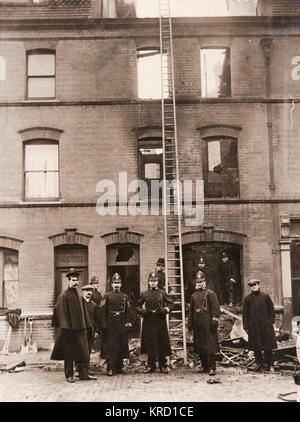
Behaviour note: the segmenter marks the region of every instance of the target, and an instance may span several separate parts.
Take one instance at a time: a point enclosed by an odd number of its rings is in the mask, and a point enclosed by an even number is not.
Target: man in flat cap
[[[141,353],[144,353],[148,355],[148,368],[144,373],[153,373],[156,369],[156,360],[158,360],[160,372],[166,374],[168,373],[166,359],[171,353],[170,342],[166,319],[166,315],[170,313],[173,307],[173,303],[164,290],[158,287],[159,279],[156,271],[154,269],[148,276],[149,289],[143,292],[137,302],[138,312],[143,318],[141,342]]]
[[[130,319],[130,305],[127,295],[121,291],[122,280],[119,274],[115,273],[112,278],[111,283],[112,287],[112,291],[106,294],[103,299],[101,307],[101,322],[103,334],[103,341],[101,357],[107,360],[107,375],[112,376],[118,373],[124,373],[123,368],[123,359],[129,358],[128,335],[128,331],[132,326]]]
[[[248,349],[254,351],[256,366],[253,370],[260,372],[264,370],[270,371],[273,361],[273,356],[272,349],[276,349],[277,347],[273,325],[275,321],[275,312],[273,303],[269,295],[260,291],[260,281],[257,279],[252,279],[247,283],[251,290],[251,293],[244,298],[243,307],[243,325],[244,329],[248,334]],[[262,350],[264,353],[264,358],[262,355]]]
[[[82,287],[82,296],[86,306],[91,323],[91,327],[87,331],[88,342],[89,348],[89,355],[94,345],[95,339],[98,338],[101,326],[100,315],[98,307],[95,302],[92,301],[92,296],[94,287],[90,284],[89,284]],[[94,375],[89,369],[89,375],[92,376]]]
[[[158,258],[156,265],[156,269],[155,270],[157,274],[158,280],[158,288],[163,289],[165,289],[165,275],[164,271],[165,267],[165,259],[163,258]]]
[[[87,330],[91,327],[90,319],[85,304],[79,295],[77,289],[78,285],[79,273],[71,269],[66,276],[68,279],[68,288],[62,293],[58,297],[54,310],[52,324],[57,330],[57,335],[53,350],[51,355],[51,359],[56,360],[64,360],[64,371],[67,382],[74,382],[73,376],[74,370],[73,366],[76,361],[80,380],[88,380],[92,379],[88,373],[89,351],[87,334]]]
[[[218,321],[220,314],[220,306],[215,292],[207,288],[206,280],[203,271],[198,271],[196,275],[195,284],[195,288],[196,290],[191,297],[188,321],[188,327],[189,331],[193,331],[194,341],[194,352],[200,355],[199,356],[202,364],[202,372],[208,372],[211,376],[215,375],[216,366],[215,359],[215,353],[219,351],[217,333]]]

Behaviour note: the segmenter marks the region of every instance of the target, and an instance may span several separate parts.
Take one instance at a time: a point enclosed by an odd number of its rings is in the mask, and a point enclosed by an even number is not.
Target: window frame
[[[150,137],[140,138],[137,141],[137,145],[138,167],[138,175],[139,179],[143,181],[147,184],[148,188],[148,199],[152,198],[151,197],[151,181],[154,180],[159,180],[159,181],[163,180],[163,151],[161,155],[161,161],[157,156],[157,160],[154,160],[153,163],[160,163],[160,171],[161,179],[145,179],[145,170],[143,164],[148,164],[143,161],[143,156],[141,152],[141,148],[154,148],[158,149],[159,148],[163,149],[162,141],[162,137],[148,136]],[[159,201],[161,203],[161,197]],[[155,144],[158,145],[156,148]]]
[[[212,47],[209,46],[205,47],[200,47],[200,73],[201,93],[201,98],[210,99],[231,98],[232,98],[232,80],[231,53],[231,47],[225,46],[214,46]],[[229,86],[228,91],[229,89],[229,95],[223,96],[213,96],[215,97],[207,96],[203,96],[202,75],[201,50],[225,50],[229,51],[228,58],[229,56],[229,66],[230,70],[229,81]]]
[[[58,201],[61,199],[60,188],[60,150],[59,141],[52,139],[41,138],[37,139],[33,139],[29,140],[23,142],[23,202],[49,202]],[[58,149],[57,153],[58,155],[58,171],[50,171],[58,173],[58,196],[54,197],[38,197],[40,198],[32,197],[27,197],[26,192],[26,169],[25,165],[26,159],[26,145],[57,145]]]
[[[26,53],[26,91],[25,89],[26,95],[26,99],[29,100],[51,100],[56,99],[56,50],[50,49],[44,49],[38,48],[40,49],[27,50]],[[54,55],[54,74],[52,75],[31,75],[29,76],[28,68],[29,64],[29,56],[32,55],[47,55],[45,54],[50,55],[48,54]],[[29,97],[29,79],[38,79],[40,78],[53,78],[54,80],[54,96],[48,97]]]
[[[202,169],[204,184],[204,200],[213,200],[220,199],[218,200],[234,199],[238,199],[241,197],[240,182],[240,170],[239,166],[238,145],[238,138],[226,135],[216,135],[211,137],[202,138],[204,145],[202,151],[203,155],[201,156],[205,157],[205,162],[202,158]],[[236,156],[237,164],[238,188],[238,196],[224,196],[222,193],[222,196],[207,196],[205,187],[208,183],[209,167],[209,155],[208,157],[209,151],[208,146],[209,142],[217,141],[221,142],[226,140],[235,141],[237,148]]]
[[[148,97],[144,98],[139,95],[139,82],[138,84],[139,78],[139,58],[153,55],[155,55],[150,53],[150,51],[157,51],[158,56],[161,56],[161,50],[160,47],[156,46],[148,46],[144,47],[137,47],[136,50],[136,60],[137,82],[137,96],[138,100],[143,101],[154,101],[161,100],[162,95],[162,83],[161,64],[160,67],[160,94],[157,98],[155,97]],[[141,52],[142,51],[149,51],[149,54],[145,53],[139,57],[139,52]],[[164,95],[164,100],[169,99],[170,97],[170,91],[165,97]],[[163,50],[163,54],[167,54],[167,52]],[[161,57],[160,58],[160,63],[161,61]]]

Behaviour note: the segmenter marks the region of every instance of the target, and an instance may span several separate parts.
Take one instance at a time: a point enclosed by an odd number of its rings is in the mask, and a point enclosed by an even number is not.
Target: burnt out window
[[[153,181],[160,182],[163,178],[163,154],[162,141],[157,139],[143,139],[138,142],[139,167],[140,179],[147,183],[148,191],[148,196],[151,196],[151,192],[154,194],[151,183]]]
[[[231,79],[230,56],[230,48],[204,48],[200,50],[201,68],[201,82],[202,96],[207,98],[212,97],[231,97]]]
[[[239,180],[237,144],[237,140],[230,138],[210,138],[205,140],[205,150],[203,167],[204,171],[204,190],[206,198],[234,198],[239,197]]]
[[[147,48],[143,49],[139,49],[137,52],[137,76],[138,98],[143,99],[160,99],[162,94],[162,90],[161,69],[161,56],[159,48]],[[166,52],[163,56],[163,60],[164,66],[168,66],[167,57]],[[169,94],[168,92],[164,92],[164,98],[168,98]],[[167,69],[166,72],[167,75]]]

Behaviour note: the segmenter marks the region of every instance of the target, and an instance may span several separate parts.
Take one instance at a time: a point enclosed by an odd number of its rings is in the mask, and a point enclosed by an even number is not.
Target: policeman
[[[225,302],[228,302],[230,307],[232,307],[235,300],[235,293],[237,284],[237,280],[238,276],[234,263],[230,259],[226,252],[222,252],[221,262],[220,265],[220,269],[222,280],[224,294],[225,298]]]
[[[165,289],[165,275],[164,271],[165,267],[165,259],[163,258],[158,258],[156,265],[156,271],[158,279],[158,288],[163,289]]]
[[[209,372],[209,375],[215,375],[216,366],[215,359],[215,354],[218,350],[218,343],[217,332],[218,320],[220,313],[220,306],[216,295],[214,291],[207,289],[207,284],[203,271],[198,271],[196,275],[195,284],[196,291],[192,294],[190,305],[188,321],[188,327],[189,331],[193,331],[194,339],[194,352],[199,354],[200,359],[202,363],[202,372]]]
[[[127,295],[121,291],[122,280],[119,274],[115,273],[112,278],[111,284],[113,290],[105,295],[103,299],[103,303],[101,309],[101,316],[103,336],[103,343],[101,356],[107,360],[107,375],[112,376],[117,373],[123,374],[123,359],[129,358],[128,335],[128,330],[133,326],[130,322],[130,305]]]
[[[94,276],[93,276],[90,281],[90,284],[93,288],[91,299],[94,302],[99,306],[100,306],[102,298],[102,296],[100,292],[98,290],[99,285],[99,281],[98,277]]]
[[[166,292],[158,287],[159,279],[156,271],[154,269],[148,276],[149,289],[143,292],[137,302],[138,312],[143,318],[142,334],[141,339],[141,353],[144,353],[148,355],[148,368],[144,373],[153,373],[156,369],[156,360],[158,360],[160,372],[166,374],[168,373],[166,362],[166,356],[171,355],[170,343],[166,320],[166,316],[172,309],[172,300],[167,296]]]

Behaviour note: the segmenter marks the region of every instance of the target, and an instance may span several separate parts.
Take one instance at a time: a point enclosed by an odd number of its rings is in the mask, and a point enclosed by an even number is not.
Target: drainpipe
[[[272,233],[271,238],[272,246],[271,246],[273,270],[274,284],[274,297],[275,307],[278,309],[282,309],[282,287],[280,277],[280,254],[279,250],[280,228],[278,203],[270,203],[271,211],[271,227]],[[273,122],[272,103],[267,101],[267,124],[269,159],[269,181],[270,199],[274,199],[276,195],[275,173],[274,164],[273,133]],[[263,51],[265,63],[265,68],[266,94],[267,99],[271,98],[271,76],[270,72],[271,52],[273,42],[273,38],[265,38],[261,40],[261,47]]]

